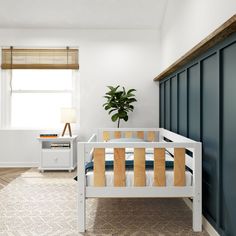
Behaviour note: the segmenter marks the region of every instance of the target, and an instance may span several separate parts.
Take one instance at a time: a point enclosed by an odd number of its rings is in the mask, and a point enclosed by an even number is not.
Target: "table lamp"
[[[70,123],[76,123],[76,109],[72,108],[62,108],[61,111],[61,122],[65,124],[64,128],[62,134],[63,137],[65,133],[68,126],[69,134],[71,137],[72,135]]]

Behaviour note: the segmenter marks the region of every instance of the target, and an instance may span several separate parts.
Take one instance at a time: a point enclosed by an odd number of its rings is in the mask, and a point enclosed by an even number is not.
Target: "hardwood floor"
[[[30,169],[31,168],[0,168],[0,189],[4,188],[7,185],[12,181],[18,177],[23,173]]]

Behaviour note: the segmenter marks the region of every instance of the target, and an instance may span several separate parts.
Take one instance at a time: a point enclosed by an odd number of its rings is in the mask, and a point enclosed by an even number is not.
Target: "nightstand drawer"
[[[61,150],[43,150],[42,153],[42,167],[57,167],[62,168],[69,167],[70,165],[70,160],[71,150],[63,150],[59,149]]]

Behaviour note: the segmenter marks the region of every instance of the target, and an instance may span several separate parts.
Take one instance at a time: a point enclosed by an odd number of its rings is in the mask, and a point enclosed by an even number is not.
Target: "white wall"
[[[85,140],[99,127],[114,127],[115,125],[102,107],[104,100],[102,97],[106,90],[106,86],[119,84],[131,88],[136,88],[138,101],[133,114],[130,114],[130,119],[127,124],[121,123],[121,127],[157,127],[159,123],[158,106],[158,84],[151,81],[157,73],[160,63],[160,47],[159,32],[156,30],[60,30],[0,29],[0,46],[25,46],[30,47],[39,46],[44,47],[75,46],[79,47],[80,53],[79,57],[80,71],[80,103],[78,108],[80,111],[79,123],[80,127],[79,135],[81,140]],[[36,138],[40,131],[35,130],[0,130],[0,166],[33,166],[37,165],[39,158],[38,141],[37,143]]]
[[[236,0],[168,0],[166,11],[162,26],[161,33],[161,41],[162,69],[166,68],[194,46],[207,36],[222,24],[228,19],[236,13]]]

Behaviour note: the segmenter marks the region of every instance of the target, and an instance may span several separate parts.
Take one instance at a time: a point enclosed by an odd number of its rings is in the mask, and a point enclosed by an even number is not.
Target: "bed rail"
[[[144,198],[153,197],[193,197],[193,227],[194,231],[201,231],[202,227],[201,189],[201,178],[202,174],[201,165],[202,160],[201,143],[192,140],[182,136],[161,128],[157,129],[150,128],[146,129],[136,128],[138,129],[100,129],[97,135],[93,135],[88,142],[82,142],[78,143],[78,176],[79,198],[79,207],[82,211],[79,215],[79,231],[84,233],[85,227],[85,201],[86,197],[104,198],[121,197],[140,197]],[[134,168],[133,166],[134,175],[133,186],[126,186],[125,152],[129,149],[133,149],[134,157]],[[106,186],[105,157],[107,149],[112,149],[114,154],[113,181],[113,187]],[[146,186],[146,174],[145,163],[146,153],[151,151],[154,158],[154,175],[153,186]],[[166,152],[169,152],[174,157],[174,177],[173,186],[166,186],[166,166],[165,164]],[[86,186],[86,181],[85,164],[87,155],[93,153],[94,168],[93,171],[93,186]],[[106,142],[113,137],[137,137],[150,141],[148,142]],[[186,165],[192,172],[192,186],[186,186],[185,180],[185,176]]]
[[[159,129],[155,128],[118,128],[120,129],[114,128],[102,128],[98,130],[98,139],[100,142],[105,141],[107,142],[108,141],[111,139],[124,138],[135,138],[144,139],[150,142],[158,141],[159,139]]]
[[[113,148],[114,152],[114,187],[125,187],[126,179],[125,170],[125,156],[126,150],[123,143],[123,147]],[[134,186],[140,187],[146,185],[145,160],[146,151],[145,153],[145,147],[135,147],[134,150]],[[153,147],[154,159],[154,186],[166,186],[166,177],[165,173],[166,169],[165,164],[165,148],[157,148]],[[106,186],[105,179],[105,147],[99,148],[94,148],[94,187],[102,187]],[[185,148],[174,148],[174,186],[185,186]]]
[[[192,170],[193,180],[193,185],[197,185],[200,186],[201,174],[201,143],[192,141],[190,142],[166,142],[128,142],[124,143],[94,142],[89,142],[79,143],[78,149],[80,150],[78,168],[85,165],[86,157],[89,153],[93,152],[94,169],[93,178],[93,187],[106,187],[105,174],[105,161],[106,149],[113,150],[114,156],[114,187],[126,187],[126,181],[125,156],[126,150],[134,149],[134,187],[145,187],[146,183],[146,168],[145,170],[146,153],[153,153],[154,159],[154,178],[153,187],[166,187],[166,167],[165,163],[166,151],[173,153],[174,165],[174,176],[173,187],[182,187],[186,186],[185,175],[186,166]],[[79,175],[82,172],[85,176],[85,169],[77,171]],[[192,153],[192,156],[186,154],[186,150]]]

